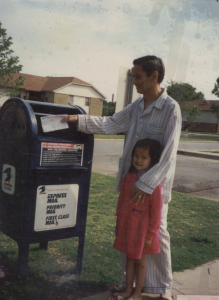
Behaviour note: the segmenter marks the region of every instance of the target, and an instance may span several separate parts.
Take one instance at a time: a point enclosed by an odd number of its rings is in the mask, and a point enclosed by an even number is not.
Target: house
[[[65,105],[73,104],[82,107],[88,115],[102,116],[103,101],[106,97],[92,85],[75,77],[45,77],[26,74],[21,73],[17,73],[13,75],[15,80],[19,75],[25,77],[25,81],[24,85],[19,88],[18,93],[18,97],[25,100],[29,100],[46,102]],[[5,97],[0,98],[0,104],[4,104],[2,103],[10,97],[7,96],[3,96]]]
[[[184,117],[182,124],[185,125],[190,125],[187,127],[189,131],[209,132],[214,133],[219,133],[219,119],[216,118],[215,114],[213,114],[213,109],[212,111],[211,106],[214,102],[214,104],[219,105],[219,101],[217,100],[194,100],[189,102],[191,107],[195,105],[199,106],[201,108],[202,116],[202,120],[198,122],[188,122]]]

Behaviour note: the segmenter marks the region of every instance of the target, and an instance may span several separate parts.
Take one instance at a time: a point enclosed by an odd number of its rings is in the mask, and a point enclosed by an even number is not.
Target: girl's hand
[[[144,247],[150,247],[151,245],[152,240],[147,238],[146,238],[145,242]]]
[[[61,120],[62,123],[69,122],[77,122],[78,120],[78,115],[68,115]]]
[[[146,198],[147,194],[147,193],[144,192],[135,186],[133,186],[133,189],[132,187],[130,195],[131,199],[130,203],[132,203],[137,197],[136,205],[138,204],[141,199],[141,201],[143,204]]]

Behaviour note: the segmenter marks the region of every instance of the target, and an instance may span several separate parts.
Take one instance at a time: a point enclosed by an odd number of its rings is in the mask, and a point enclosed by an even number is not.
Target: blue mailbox
[[[18,243],[18,266],[20,274],[23,278],[27,275],[28,265],[29,243],[40,243],[40,248],[47,249],[48,241],[73,237],[79,237],[79,241],[76,273],[80,274],[82,267],[83,253],[90,183],[94,140],[93,135],[77,132],[75,124],[70,123],[69,128],[45,133],[43,131],[40,118],[48,115],[69,114],[85,114],[84,110],[77,106],[68,106],[22,100],[18,98],[11,98],[5,102],[0,111],[0,174],[1,178],[0,199],[0,230]]]

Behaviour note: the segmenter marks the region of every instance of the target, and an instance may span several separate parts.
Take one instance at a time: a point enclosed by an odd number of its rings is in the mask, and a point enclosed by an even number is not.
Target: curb
[[[178,155],[192,156],[195,157],[206,158],[215,160],[219,160],[219,155],[211,153],[203,153],[194,151],[190,151],[180,150],[180,148],[177,152]]]

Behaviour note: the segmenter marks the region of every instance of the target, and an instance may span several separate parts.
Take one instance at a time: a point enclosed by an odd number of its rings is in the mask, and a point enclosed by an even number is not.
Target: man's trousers
[[[172,282],[171,256],[170,249],[170,239],[169,234],[167,230],[167,223],[168,203],[163,203],[161,219],[161,223],[159,231],[160,253],[158,254],[146,254],[147,268],[147,273],[146,278],[144,284],[144,291],[149,294],[163,294],[171,292]],[[122,270],[122,283],[125,288],[126,285],[126,278],[125,274],[126,260],[126,254],[120,251],[120,259]]]

